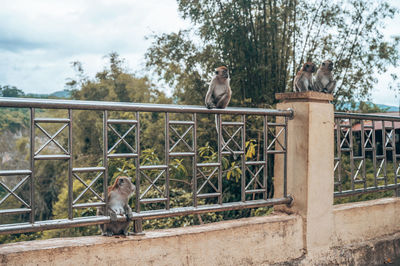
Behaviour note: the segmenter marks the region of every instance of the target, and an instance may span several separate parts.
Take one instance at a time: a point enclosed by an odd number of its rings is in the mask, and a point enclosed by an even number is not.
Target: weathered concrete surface
[[[335,236],[333,240],[333,245],[340,245],[369,240],[387,235],[391,235],[397,232],[400,232],[400,198],[385,198],[375,200],[337,205],[334,208],[334,228]]]
[[[349,245],[340,246],[336,246],[323,253],[317,254],[308,254],[298,259],[288,261],[280,263],[271,264],[277,266],[295,266],[299,265],[303,266],[316,265],[320,266],[323,265],[347,265],[351,266],[366,265],[399,265],[397,264],[393,264],[400,260],[400,232],[398,233],[377,238],[372,240],[354,243]]]
[[[333,195],[334,181],[333,177],[334,147],[334,118],[333,105],[328,102],[332,99],[332,95],[310,91],[309,92],[276,94],[277,99],[282,101],[277,105],[277,109],[286,109],[290,108],[294,110],[294,118],[288,122],[287,188],[288,192],[294,197],[294,203],[290,211],[300,214],[304,220],[303,239],[308,252],[319,251],[330,248],[333,231]],[[283,175],[284,165],[283,156],[277,155],[275,159],[275,173],[274,182],[276,196],[281,198],[283,189]]]
[[[304,101],[309,102],[321,102],[325,103],[333,100],[333,95],[314,91],[308,91],[304,92],[297,92],[277,93],[275,94],[275,98],[280,101],[285,103],[288,102],[300,102]]]
[[[290,260],[301,257],[304,253],[302,239],[302,222],[300,216],[280,214],[269,216],[235,220],[198,226],[148,232],[143,236],[131,236],[124,238],[109,238],[100,236],[88,237],[54,239],[8,244],[0,246],[1,265],[154,265],[263,265]]]

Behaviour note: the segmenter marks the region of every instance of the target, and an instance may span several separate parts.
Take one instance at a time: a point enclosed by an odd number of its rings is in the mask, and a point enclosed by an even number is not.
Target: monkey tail
[[[230,148],[227,144],[225,148],[230,151],[231,155],[232,155],[234,160],[237,160],[237,156],[231,148]],[[216,130],[217,134],[219,134],[218,119],[218,117],[216,113],[215,115],[215,122]],[[222,148],[225,144],[225,142],[221,131],[221,150]]]

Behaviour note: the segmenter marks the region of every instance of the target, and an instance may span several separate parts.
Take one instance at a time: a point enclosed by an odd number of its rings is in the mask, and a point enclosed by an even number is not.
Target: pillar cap
[[[313,91],[308,91],[304,92],[294,92],[280,93],[276,93],[275,96],[277,100],[280,100],[280,102],[317,102],[328,103],[333,100],[333,96],[334,95],[325,93]]]

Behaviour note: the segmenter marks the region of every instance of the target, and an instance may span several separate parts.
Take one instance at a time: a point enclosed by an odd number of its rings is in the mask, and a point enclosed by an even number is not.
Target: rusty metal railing
[[[334,166],[335,178],[335,188],[334,197],[340,197],[349,196],[382,191],[395,190],[395,195],[399,196],[400,146],[399,136],[400,132],[400,117],[396,116],[348,113],[341,113],[337,112],[335,115],[335,160]]]
[[[198,106],[192,106],[83,101],[16,98],[0,98],[0,107],[28,108],[30,112],[30,169],[12,170],[0,170],[0,185],[8,192],[0,201],[0,215],[11,214],[28,214],[29,220],[22,223],[0,225],[0,234],[19,233],[109,223],[110,216],[74,217],[74,209],[107,206],[107,187],[109,183],[109,161],[118,158],[130,158],[135,160],[136,170],[135,182],[136,186],[135,205],[133,213],[134,231],[140,234],[142,220],[192,214],[269,206],[280,204],[291,204],[292,198],[287,194],[286,171],[284,171],[284,194],[282,198],[267,198],[268,155],[282,154],[284,158],[284,167],[286,167],[287,147],[287,128],[288,120],[294,113],[290,110],[280,110],[245,108],[209,109]],[[68,162],[68,219],[62,219],[39,221],[35,220],[35,184],[36,172],[35,163],[39,160],[62,160]],[[103,142],[102,167],[75,167],[73,145],[73,113],[77,110],[95,110],[103,112]],[[163,163],[159,165],[141,165],[141,125],[140,112],[155,112],[164,113],[165,125],[163,133],[165,137]],[[170,208],[169,180],[170,176],[170,158],[176,157],[191,158],[193,163],[192,186],[193,205],[176,208]],[[198,155],[197,130],[198,122],[197,117],[202,114],[216,114],[218,128],[217,137],[217,145],[218,161],[213,163],[199,162]],[[241,202],[223,202],[222,172],[221,157],[232,154],[240,156],[241,182]],[[263,136],[262,159],[255,161],[246,161],[246,118],[249,114],[263,117],[262,128]],[[35,116],[35,109],[65,109],[69,113],[63,118],[43,118]],[[109,119],[109,111],[122,111],[134,113],[135,120]],[[11,195],[19,201],[21,208],[11,209],[1,209],[2,203]],[[25,182],[29,182],[29,200],[23,199],[16,192]],[[1,180],[10,176],[24,176],[21,180],[11,188]],[[41,151],[52,142],[62,153],[41,155]],[[141,210],[141,206],[149,203],[165,203],[164,208],[155,210]],[[39,147],[35,147],[35,133],[38,129],[48,140]],[[190,120],[170,120],[171,113],[183,113],[192,115]],[[74,197],[74,180],[78,180],[85,186],[78,196]],[[66,146],[56,140],[57,135],[66,129],[68,142]],[[80,203],[85,193],[91,192],[99,201]],[[240,122],[222,121],[222,115],[237,115],[241,117]],[[52,135],[46,131],[42,124],[58,125],[59,129]],[[95,173],[95,178],[88,184],[80,177],[84,173]],[[152,189],[158,190],[163,196],[155,198],[146,197],[146,193]],[[217,198],[217,204],[199,204],[198,199]],[[94,190],[93,184],[103,177],[102,193]],[[128,125],[129,129],[121,135],[114,127],[121,124]],[[109,148],[109,137],[110,131],[118,137],[117,142]],[[116,153],[115,147],[120,143],[124,144],[129,152]],[[163,191],[157,186],[156,180],[164,176],[165,183]],[[145,173],[149,170],[156,170],[160,173],[153,179]],[[270,122],[267,118],[284,117],[284,123]],[[180,141],[186,147],[187,151],[176,151],[175,148]],[[259,193],[263,197],[249,200],[246,195]],[[125,137],[134,131],[135,140],[129,143]],[[187,129],[181,134],[174,128],[178,125]],[[207,168],[213,169],[208,176],[204,173]],[[146,179],[151,184],[146,187],[142,186]],[[228,133],[227,127],[234,128],[234,133]],[[257,173],[251,171],[252,166],[257,166]],[[127,217],[119,216],[118,220],[125,221]],[[185,138],[191,135],[192,141],[186,141]],[[209,190],[204,190],[205,185],[209,185]],[[171,135],[175,135],[175,141],[172,140]],[[240,135],[240,141],[234,138]]]

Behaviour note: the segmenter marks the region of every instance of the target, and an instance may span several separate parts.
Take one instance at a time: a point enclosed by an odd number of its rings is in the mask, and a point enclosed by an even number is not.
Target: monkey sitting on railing
[[[99,226],[102,232],[102,235],[106,236],[119,235],[119,234],[128,235],[128,229],[130,221],[130,218],[132,218],[132,210],[128,203],[129,199],[134,193],[136,188],[131,182],[130,178],[123,176],[119,176],[115,181],[113,185],[108,187],[108,198],[109,204],[107,212],[105,211],[105,207],[101,207],[97,209],[97,216],[105,215],[109,215],[111,218],[111,222],[108,224],[103,224]],[[127,222],[117,222],[117,215],[127,215]]]

